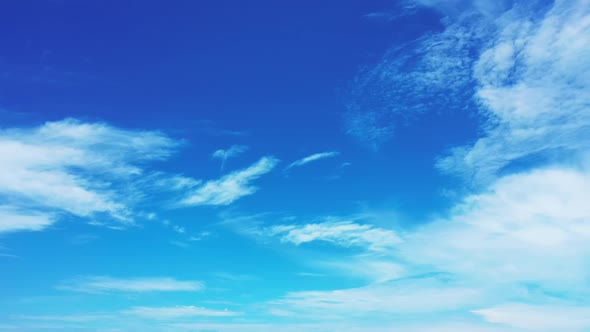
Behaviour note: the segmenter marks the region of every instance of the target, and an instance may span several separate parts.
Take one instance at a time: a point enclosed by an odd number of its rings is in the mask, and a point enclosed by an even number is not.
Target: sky
[[[590,332],[590,92],[590,0],[365,0],[283,1],[255,0],[151,1],[25,0],[0,3],[0,28],[5,32],[0,49],[0,331],[161,332],[176,331],[225,332],[237,331],[466,332]]]

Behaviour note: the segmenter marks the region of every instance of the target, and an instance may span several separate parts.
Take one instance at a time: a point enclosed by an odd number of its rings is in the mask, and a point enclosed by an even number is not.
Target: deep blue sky
[[[433,325],[445,330],[475,332],[590,331],[588,244],[588,154],[590,123],[587,113],[590,66],[590,5],[582,0],[516,2],[484,0],[326,1],[215,0],[149,1],[25,0],[0,3],[0,160],[0,330],[33,331],[312,331],[428,332]]]

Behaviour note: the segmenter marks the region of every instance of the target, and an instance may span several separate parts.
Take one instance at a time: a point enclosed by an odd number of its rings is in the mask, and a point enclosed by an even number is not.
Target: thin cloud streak
[[[298,160],[292,163],[285,168],[285,170],[288,170],[295,167],[299,167],[308,164],[312,162],[318,161],[322,159],[330,158],[338,156],[340,153],[336,151],[331,151],[329,152],[325,152],[313,154],[311,155]]]
[[[252,185],[251,182],[268,173],[274,169],[280,160],[273,157],[268,156],[262,158],[257,162],[247,168],[230,173],[217,180],[212,180],[207,182],[192,192],[179,203],[185,206],[212,205],[219,205],[221,206],[228,205],[243,197],[251,195],[258,191],[258,187]]]
[[[125,292],[133,293],[142,292],[179,292],[183,291],[190,292],[200,291],[204,289],[204,285],[201,281],[187,280],[178,280],[171,278],[117,278],[102,276],[88,276],[67,281],[59,285],[57,288],[63,290],[79,292],[92,293]]]

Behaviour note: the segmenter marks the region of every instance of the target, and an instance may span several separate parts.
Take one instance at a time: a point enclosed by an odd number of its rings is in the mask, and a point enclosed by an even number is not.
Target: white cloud
[[[398,250],[409,260],[463,276],[494,283],[523,281],[545,283],[555,286],[574,283],[582,287],[590,273],[583,262],[590,258],[590,248],[587,244],[590,239],[590,206],[586,203],[590,193],[590,172],[560,169],[546,169],[508,176],[497,181],[487,192],[469,196],[457,206],[450,217],[427,225],[405,237]]]
[[[590,147],[590,96],[587,92],[590,88],[590,64],[586,60],[590,55],[590,4],[586,1],[556,1],[552,8],[539,20],[534,11],[523,11],[516,7],[499,18],[496,23],[497,34],[493,42],[483,50],[479,59],[474,66],[474,78],[478,86],[476,96],[482,104],[482,113],[487,119],[485,135],[472,145],[456,149],[439,163],[441,169],[466,175],[472,179],[488,181],[505,167],[545,163],[557,163],[573,158]]]
[[[275,236],[279,236],[283,242],[289,242],[298,245],[309,242],[316,241],[326,241],[342,247],[361,247],[371,251],[377,252],[392,248],[401,241],[394,231],[374,227],[370,225],[364,225],[349,221],[330,221],[328,222],[298,225],[280,225],[274,226],[267,230],[268,235]]]
[[[53,224],[55,218],[51,215],[46,213],[16,210],[12,207],[0,206],[0,233],[3,233],[19,231],[39,231]]]
[[[484,123],[481,136],[472,144],[455,149],[437,165],[445,171],[458,173],[477,185],[474,192],[461,199],[446,216],[399,234],[401,241],[381,253],[378,261],[401,265],[401,274],[444,273],[453,283],[442,282],[433,287],[434,295],[428,294],[429,289],[421,280],[409,279],[402,292],[391,286],[396,282],[375,280],[366,287],[325,291],[294,292],[273,303],[281,310],[309,315],[316,313],[339,317],[366,316],[380,312],[394,314],[422,310],[431,318],[433,312],[452,309],[463,313],[471,312],[484,318],[491,324],[506,324],[494,330],[535,331],[579,331],[590,328],[588,302],[590,269],[587,263],[590,259],[590,167],[590,61],[590,2],[586,0],[558,1],[543,6],[528,3],[512,7],[492,6],[490,1],[460,1],[463,12],[446,18],[446,28],[442,34],[429,36],[418,42],[415,65],[405,67],[403,52],[394,49],[384,57],[383,62],[357,80],[357,99],[350,103],[349,133],[376,144],[392,134],[396,122],[407,112],[414,113],[434,109],[463,107],[471,102],[474,94]],[[301,231],[306,226],[279,226],[277,235],[297,230],[287,241],[295,243],[318,240],[347,243],[332,233]],[[456,305],[444,306],[457,293]],[[438,7],[447,6],[441,1],[427,1]],[[374,259],[376,254],[368,252],[368,258]],[[322,231],[322,224],[313,226]],[[485,15],[482,21],[473,19]],[[515,302],[522,304],[497,305]]]
[[[238,145],[232,145],[229,149],[225,150],[221,149],[215,151],[212,155],[213,158],[221,159],[221,163],[220,170],[223,171],[227,159],[239,156],[240,155],[248,150],[248,146]]]
[[[228,310],[215,310],[192,306],[178,306],[174,307],[135,307],[125,312],[125,313],[145,318],[161,320],[166,320],[182,318],[206,316],[211,317],[228,317],[241,315],[241,313]]]
[[[0,197],[9,205],[2,210],[5,215],[11,209],[13,216],[4,220],[4,228],[8,230],[26,229],[37,230],[50,224],[54,213],[66,213],[80,217],[91,217],[97,214],[110,217],[121,222],[131,222],[131,211],[127,203],[131,199],[119,190],[124,190],[117,183],[126,181],[143,172],[142,166],[146,161],[167,158],[178,144],[161,133],[118,129],[102,123],[85,123],[70,119],[55,122],[48,122],[38,127],[23,129],[5,129],[0,131],[0,155],[7,156],[0,164]],[[28,211],[19,216],[20,211]],[[14,225],[17,220],[21,226]]]
[[[328,271],[332,274],[336,273],[340,276],[350,277],[354,277],[366,280],[372,283],[383,283],[404,277],[408,275],[408,269],[402,264],[392,261],[391,257],[377,257],[365,254],[349,257],[343,257],[341,256],[336,259],[323,261],[316,263],[317,267]]]
[[[523,304],[509,304],[480,310],[473,311],[484,318],[489,322],[503,324],[532,331],[580,331],[590,326],[590,307],[558,306],[539,306]]]
[[[271,171],[277,164],[278,160],[272,157],[262,157],[259,161],[247,168],[230,173],[217,180],[212,180],[205,183],[189,194],[186,198],[182,200],[181,204],[186,205],[229,205],[239,198],[251,195],[259,189],[250,183],[261,176]]]
[[[192,280],[178,280],[171,278],[116,278],[101,276],[90,276],[67,281],[58,286],[59,289],[72,291],[92,293],[115,292],[172,292],[183,291],[192,292],[204,289],[203,283]]]
[[[339,155],[339,152],[335,151],[329,151],[331,152],[326,152],[318,153],[305,157],[294,162],[285,168],[288,169],[295,167],[299,167],[315,161],[321,160],[322,159],[334,157]]]
[[[418,280],[401,281],[393,283],[375,284],[362,287],[325,291],[301,291],[289,293],[280,299],[269,303],[270,307],[281,309],[307,316],[314,316],[333,319],[340,319],[354,317],[362,317],[416,314],[417,313],[431,313],[443,311],[454,311],[465,307],[481,299],[482,293],[478,290],[445,283],[431,279],[416,279]]]

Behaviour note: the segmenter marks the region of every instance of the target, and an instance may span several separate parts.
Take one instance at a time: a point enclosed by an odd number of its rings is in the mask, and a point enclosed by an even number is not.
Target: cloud
[[[160,320],[168,320],[181,318],[207,316],[210,317],[228,317],[241,315],[241,313],[227,310],[215,310],[192,306],[177,306],[175,307],[135,307],[125,312],[127,314],[133,315],[145,318]]]
[[[394,231],[377,228],[370,225],[364,225],[349,221],[330,221],[328,222],[311,224],[295,225],[278,225],[272,227],[266,231],[267,235],[280,237],[282,242],[289,242],[298,245],[309,242],[316,241],[322,241],[329,242],[342,247],[362,247],[368,250],[377,252],[392,248],[401,241]]]
[[[58,213],[88,218],[99,215],[121,222],[132,223],[131,196],[120,183],[132,180],[144,171],[142,167],[146,162],[167,158],[179,144],[159,132],[118,129],[103,123],[85,123],[71,119],[61,121],[49,122],[37,127],[22,129],[5,129],[0,131],[0,154],[7,156],[0,165],[0,197],[5,202],[2,211],[5,217],[2,227],[3,231],[27,230],[39,230],[51,224]]]
[[[494,6],[488,1],[458,1],[455,9],[442,1],[424,1],[447,15],[442,32],[429,35],[404,49],[392,49],[379,65],[359,76],[352,91],[354,97],[349,106],[349,133],[373,145],[379,145],[392,135],[397,124],[410,114],[441,109],[478,110],[481,122],[480,136],[472,143],[452,149],[436,163],[440,170],[461,175],[474,184],[472,191],[456,202],[450,211],[410,229],[394,233],[400,240],[393,246],[385,247],[377,254],[364,244],[365,256],[379,263],[388,262],[400,267],[397,277],[377,278],[379,273],[364,287],[291,292],[270,304],[272,308],[307,317],[373,317],[378,313],[425,319],[449,310],[448,317],[464,316],[469,313],[488,321],[481,329],[523,331],[579,331],[590,328],[588,308],[590,246],[590,206],[587,201],[590,194],[590,61],[590,1],[558,1],[546,4],[534,2],[512,6],[504,3]],[[306,229],[306,225],[277,226],[276,233],[294,243],[320,241],[348,243],[337,233],[329,233],[330,221]],[[429,282],[415,276],[435,274],[445,276]],[[388,270],[387,265],[373,270]],[[332,267],[341,269],[342,261]]]
[[[80,292],[93,293],[118,292],[176,292],[183,291],[192,292],[204,289],[203,283],[196,281],[177,280],[172,278],[115,278],[103,276],[91,276],[87,277],[83,277],[67,281],[58,286],[58,289]]]
[[[192,206],[201,205],[229,205],[238,199],[255,193],[259,189],[250,183],[261,176],[271,171],[278,163],[278,159],[271,157],[263,157],[257,162],[247,168],[230,173],[217,180],[212,180],[207,182],[192,192],[185,198],[181,202],[182,205]]]
[[[456,206],[450,217],[424,226],[406,237],[398,249],[405,257],[417,263],[429,265],[434,269],[446,271],[485,282],[501,283],[526,281],[553,287],[571,287],[575,284],[581,292],[590,271],[583,262],[590,258],[590,248],[586,245],[590,239],[590,208],[586,201],[590,194],[590,172],[582,170],[554,168],[537,170],[507,176],[499,180],[485,192],[468,196]]]
[[[342,319],[348,317],[374,317],[395,315],[399,316],[409,314],[451,311],[466,307],[480,299],[481,295],[480,290],[445,283],[434,279],[422,279],[420,280],[404,281],[369,285],[363,287],[325,291],[301,291],[288,293],[283,298],[269,303],[271,307],[286,310],[306,316],[315,316],[327,319]]]
[[[442,33],[428,34],[420,39],[390,48],[383,56],[380,62],[361,71],[351,84],[346,103],[345,129],[347,133],[369,147],[376,149],[393,137],[397,126],[406,124],[418,115],[428,112],[464,112],[475,107],[471,99],[473,92],[472,66],[474,61],[470,55],[480,41],[480,30],[463,29],[461,25],[445,22],[447,27]]]
[[[556,317],[546,330],[573,331],[590,327],[590,321],[583,318],[587,311],[584,300],[590,292],[587,282],[590,271],[586,263],[590,257],[590,208],[586,201],[590,194],[590,172],[586,169],[555,167],[514,174],[499,179],[486,191],[466,196],[447,216],[402,233],[386,232],[372,233],[374,226],[345,223],[341,225],[330,221],[318,224],[277,226],[268,232],[295,244],[313,241],[327,241],[340,246],[356,246],[364,250],[364,254],[333,261],[324,261],[316,264],[328,270],[345,271],[348,276],[365,276],[370,282],[366,287],[292,292],[269,304],[271,308],[293,312],[298,316],[309,317],[316,315],[338,319],[344,317],[372,317],[379,314],[404,315],[414,312],[429,315],[439,311],[472,312],[486,318],[488,322],[506,324],[529,331],[538,329],[549,316],[550,309],[536,308],[536,304],[559,300],[558,304],[550,306],[556,310]],[[528,306],[492,306],[507,301],[521,301]],[[477,310],[484,305],[489,305],[489,309]]]
[[[487,322],[503,324],[532,331],[580,331],[590,326],[590,307],[558,306],[539,306],[523,304],[509,304],[475,311],[473,312],[483,317]]]
[[[534,165],[556,163],[574,158],[587,150],[590,143],[590,113],[588,109],[590,97],[587,92],[590,88],[590,64],[584,60],[590,56],[590,25],[588,21],[590,6],[586,1],[556,1],[550,10],[541,16],[526,6],[520,11],[518,5],[503,15],[496,26],[496,37],[486,48],[481,49],[481,55],[473,67],[475,81],[477,85],[476,96],[481,105],[480,111],[485,118],[485,135],[472,144],[452,150],[449,155],[439,161],[440,169],[483,182],[489,181],[500,172]]]
[[[298,160],[292,163],[288,166],[285,168],[288,169],[295,167],[299,167],[307,164],[313,162],[323,159],[338,156],[340,153],[336,151],[329,151],[331,152],[327,152],[317,153]]]
[[[232,145],[229,149],[225,150],[221,149],[215,151],[212,155],[212,157],[217,159],[221,159],[221,163],[220,170],[223,171],[227,159],[231,158],[236,157],[247,151],[248,147],[247,146],[239,145]]]
[[[0,233],[5,233],[19,231],[39,231],[53,224],[55,219],[51,214],[46,213],[17,210],[11,207],[4,206],[0,206]]]

